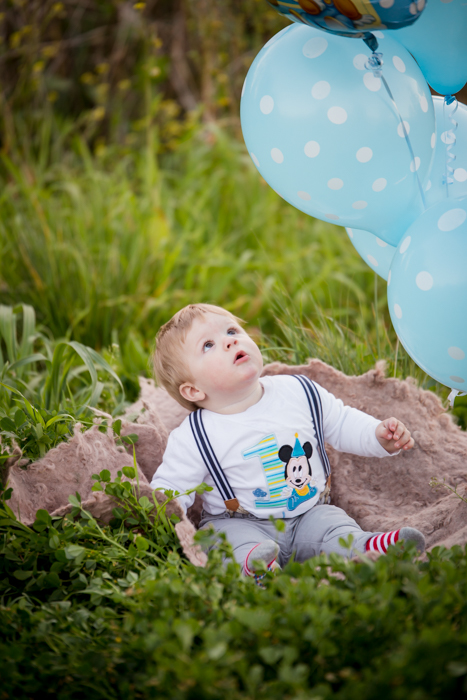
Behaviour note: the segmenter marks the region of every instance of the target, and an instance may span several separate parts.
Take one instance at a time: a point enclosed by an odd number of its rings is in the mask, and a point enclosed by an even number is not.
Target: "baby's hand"
[[[400,449],[409,450],[414,446],[414,441],[410,433],[401,421],[393,417],[383,420],[376,428],[375,433],[379,442],[389,454],[396,452]]]

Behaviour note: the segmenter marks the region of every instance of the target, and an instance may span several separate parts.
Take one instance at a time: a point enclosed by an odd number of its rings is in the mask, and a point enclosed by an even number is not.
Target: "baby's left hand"
[[[382,421],[376,428],[375,433],[379,442],[386,451],[391,454],[402,448],[404,450],[410,450],[414,445],[414,441],[410,433],[403,423],[394,417],[392,417]]]

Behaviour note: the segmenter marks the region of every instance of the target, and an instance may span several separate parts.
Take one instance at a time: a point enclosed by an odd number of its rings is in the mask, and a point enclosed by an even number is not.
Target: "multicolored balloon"
[[[418,19],[425,6],[425,0],[419,0],[415,2],[411,0],[267,0],[272,7],[292,21],[300,23],[345,37],[363,38],[370,32],[380,29],[397,29],[410,26]]]
[[[288,202],[311,216],[342,225],[369,231],[391,245],[396,245],[408,227],[424,209],[419,187],[430,171],[433,152],[431,142],[435,129],[434,109],[428,86],[415,61],[405,49],[385,32],[378,32],[384,60],[383,75],[390,87],[403,121],[411,125],[410,135],[413,157],[396,110],[381,80],[366,65],[371,52],[362,44],[295,23],[281,31],[266,44],[255,59],[245,80],[241,103],[241,123],[246,146],[255,165],[268,184]]]
[[[397,248],[388,279],[388,303],[392,321],[398,337],[410,356],[424,371],[439,382],[456,390],[466,391],[467,385],[467,197],[456,199],[449,199],[435,205],[422,214],[408,230]]]

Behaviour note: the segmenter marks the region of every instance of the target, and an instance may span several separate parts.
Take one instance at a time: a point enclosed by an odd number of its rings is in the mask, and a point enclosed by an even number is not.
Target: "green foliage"
[[[293,699],[384,700],[434,700],[467,695],[467,550],[435,548],[424,563],[414,559],[414,550],[404,551],[398,544],[377,561],[348,562],[337,556],[317,557],[303,564],[292,563],[276,575],[268,573],[264,590],[242,576],[238,564],[224,562],[232,550],[222,537],[210,554],[206,569],[196,568],[182,559],[172,538],[157,563],[151,555],[158,535],[129,535],[131,530],[106,528],[102,535],[75,500],[75,517],[62,526],[41,510],[31,531],[14,526],[4,552],[9,584],[0,607],[0,653],[2,657],[2,690],[5,696],[21,700],[46,692],[59,698],[125,699],[129,698],[263,700]],[[213,543],[211,534],[201,532],[205,547]],[[145,502],[137,507],[141,522],[145,522]],[[3,537],[7,527],[5,515],[0,522]],[[96,483],[109,484],[103,472]],[[127,550],[126,557],[120,556],[120,546]]]
[[[0,432],[3,448],[7,447],[11,448],[13,443],[19,446],[25,459],[35,460],[43,456],[47,450],[51,449],[71,435],[70,430],[75,422],[75,418],[67,413],[42,409],[37,405],[33,407],[21,393],[4,384],[0,384],[2,387],[6,388],[20,396],[19,405],[23,405],[27,409],[17,408],[12,418],[6,415],[0,419]],[[0,459],[3,463],[11,454],[7,451],[3,451],[0,455]]]
[[[147,124],[157,123],[160,141],[165,149],[174,148],[188,131],[197,112],[204,111],[205,118],[236,117],[244,75],[259,48],[287,22],[262,1],[240,0],[184,0],[176,3],[155,1],[123,3],[119,0],[88,0],[84,12],[80,0],[61,2],[54,0],[14,0],[3,4],[0,19],[0,49],[2,109],[0,113],[0,125],[7,151],[15,141],[28,148],[45,112],[67,122],[67,138],[79,132],[99,150],[109,138],[131,147],[145,141]],[[20,131],[12,113],[21,114],[25,131]]]
[[[454,401],[454,406],[452,410],[453,415],[455,416],[460,426],[463,430],[467,430],[467,396],[457,396]]]
[[[118,410],[122,409],[124,398],[122,382],[110,364],[93,349],[75,341],[53,341],[36,327],[34,308],[24,304],[16,307],[0,306],[0,464],[8,459],[15,444],[19,446],[25,459],[34,460],[44,455],[46,451],[69,437],[78,419],[87,427],[92,423],[92,412],[89,408],[99,405]],[[107,381],[102,381],[98,373],[107,374]]]
[[[135,467],[125,467],[112,482],[109,471],[104,469],[95,477],[94,491],[104,491],[116,501],[111,524],[107,527],[101,527],[88,511],[83,508],[79,494],[69,496],[72,511],[63,518],[52,518],[46,510],[38,510],[33,527],[27,527],[17,520],[7,503],[12,489],[7,489],[0,504],[0,595],[4,602],[10,602],[22,594],[37,602],[70,600],[77,596],[82,602],[84,597],[91,607],[99,605],[103,598],[112,597],[113,593],[154,575],[154,568],[166,561],[171,552],[179,553],[179,544],[173,527],[179,520],[177,516],[166,517],[165,509],[175,494],[168,492],[166,501],[160,506],[155,498],[138,497],[138,473],[135,460]],[[201,494],[207,487],[203,485],[195,490]]]
[[[458,490],[459,486],[452,486],[447,483],[445,477],[441,483],[437,477],[433,477],[430,481],[430,486],[435,489],[439,489],[443,488],[447,490],[461,500],[467,503],[467,489],[464,485],[464,495],[460,494]]]

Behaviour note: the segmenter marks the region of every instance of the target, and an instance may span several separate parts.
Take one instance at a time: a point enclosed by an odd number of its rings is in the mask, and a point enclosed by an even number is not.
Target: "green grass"
[[[372,367],[377,359],[387,359],[389,373],[398,376],[414,375],[422,386],[447,394],[415,366],[398,344],[387,311],[385,283],[370,270],[354,250],[343,228],[310,218],[283,201],[259,176],[240,141],[218,126],[198,127],[175,154],[157,157],[157,132],[148,129],[145,147],[136,150],[110,145],[92,154],[81,138],[67,134],[71,127],[53,121],[46,117],[34,139],[18,126],[22,145],[0,161],[0,304],[29,303],[53,337],[77,341],[99,350],[118,346],[129,386],[137,373],[148,373],[148,356],[157,328],[185,303],[204,301],[223,305],[242,317],[259,339],[267,358],[301,362],[314,355],[349,373],[360,373]]]
[[[219,129],[200,130],[179,152],[159,164],[155,153],[147,149],[132,154],[109,149],[98,158],[91,155],[83,142],[77,139],[71,152],[50,141],[52,128],[45,125],[41,148],[1,159],[2,194],[0,199],[1,301],[9,303],[21,300],[32,305],[54,336],[67,335],[86,343],[109,344],[114,329],[124,336],[133,328],[149,338],[179,305],[192,301],[208,300],[224,304],[249,320],[260,324],[269,332],[274,328],[272,303],[279,283],[285,289],[293,306],[311,313],[314,301],[338,318],[356,320],[364,309],[365,323],[371,325],[371,313],[365,307],[371,304],[373,275],[353,250],[344,230],[307,217],[283,201],[261,179],[242,145]],[[381,284],[379,303],[384,297]]]

